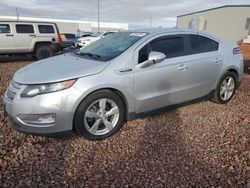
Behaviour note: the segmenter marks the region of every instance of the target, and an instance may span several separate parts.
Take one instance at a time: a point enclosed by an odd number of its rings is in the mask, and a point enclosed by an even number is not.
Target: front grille
[[[7,95],[8,99],[13,100],[16,94],[17,93],[10,91],[8,88],[7,93]]]
[[[7,91],[7,98],[12,101],[15,97],[16,95],[16,94],[21,87],[21,84],[18,83],[13,80],[10,84]]]

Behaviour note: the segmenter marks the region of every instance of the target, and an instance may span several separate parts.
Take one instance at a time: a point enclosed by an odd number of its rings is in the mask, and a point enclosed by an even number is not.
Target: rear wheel
[[[237,77],[236,73],[230,72],[226,72],[222,77],[219,82],[215,91],[215,95],[213,99],[211,100],[213,101],[220,104],[224,104],[229,102],[232,98],[234,94],[237,87]]]
[[[122,126],[124,122],[125,112],[125,108],[122,99],[118,96],[112,92],[108,90],[101,90],[90,95],[81,103],[76,112],[74,122],[74,126],[77,132],[81,135],[85,137],[90,140],[97,140],[104,139],[112,135],[118,131]]]
[[[38,61],[39,60],[44,59],[50,57],[54,55],[53,49],[49,46],[41,46],[37,48],[35,52],[35,55]]]

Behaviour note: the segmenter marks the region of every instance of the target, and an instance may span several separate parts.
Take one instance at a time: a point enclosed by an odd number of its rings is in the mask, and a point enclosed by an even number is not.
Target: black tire
[[[45,46],[41,46],[37,47],[36,51],[35,52],[36,59],[39,60],[51,57],[54,55],[53,49],[49,46],[43,45]]]
[[[74,120],[74,128],[77,132],[77,133],[86,138],[90,140],[101,140],[109,137],[119,131],[122,127],[124,123],[125,117],[125,106],[123,100],[117,95],[111,91],[109,90],[100,90],[91,94],[85,99],[83,100],[77,109],[75,113]],[[119,110],[119,114],[116,123],[111,131],[105,134],[101,135],[97,135],[90,133],[90,132],[87,128],[86,122],[87,122],[85,118],[86,112],[91,106],[91,105],[96,104],[95,102],[103,99],[107,99],[113,101],[117,106]],[[92,118],[95,123],[99,117],[96,119],[97,118]],[[101,121],[103,125],[104,125],[104,121]],[[97,113],[98,115],[97,109],[95,113]],[[96,131],[99,131],[99,127],[98,130]]]
[[[238,81],[238,77],[236,73],[232,72],[226,72],[221,78],[219,81],[214,94],[214,99],[213,97],[212,101],[219,104],[225,104],[229,102],[231,100],[235,93],[237,87]],[[228,78],[232,78],[234,82],[234,87],[232,95],[227,99],[225,100],[221,97],[220,92],[222,85],[223,81]]]

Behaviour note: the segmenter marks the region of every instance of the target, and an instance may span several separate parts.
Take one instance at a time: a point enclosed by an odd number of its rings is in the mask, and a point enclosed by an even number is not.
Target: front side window
[[[54,27],[51,25],[38,25],[39,32],[42,33],[47,34],[51,33],[55,33]]]
[[[16,24],[16,32],[19,33],[34,33],[34,29],[33,25],[25,24]]]
[[[156,39],[152,41],[141,49],[139,52],[139,58],[138,63],[141,63],[147,60],[148,60],[148,56],[151,51],[155,51],[163,53],[166,55],[166,58],[172,58],[182,56],[185,54],[184,47],[184,42],[182,37],[176,36],[172,36],[174,37],[163,37]]]
[[[8,24],[0,24],[0,33],[10,33],[10,25]]]
[[[193,54],[209,52],[213,51],[217,51],[218,49],[219,44],[215,41],[209,38],[203,36],[197,35],[189,35],[190,41],[191,49],[190,53]]]
[[[106,32],[108,33],[104,33],[103,36],[106,36],[112,34],[114,32]]]

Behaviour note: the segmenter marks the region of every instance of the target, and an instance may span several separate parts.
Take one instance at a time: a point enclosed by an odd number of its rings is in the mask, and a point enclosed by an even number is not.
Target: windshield
[[[144,33],[124,32],[118,32],[101,39],[81,49],[77,52],[78,55],[82,55],[91,58],[102,61],[109,61],[123,53],[125,51],[139,40],[147,34],[148,33]]]
[[[94,33],[90,36],[94,37],[98,37],[103,33],[101,32],[97,32],[95,33]]]

